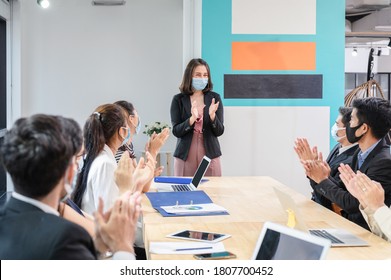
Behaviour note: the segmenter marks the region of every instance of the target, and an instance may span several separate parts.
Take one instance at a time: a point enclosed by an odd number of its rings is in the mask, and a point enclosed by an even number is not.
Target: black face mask
[[[365,134],[363,134],[360,136],[355,136],[356,131],[364,124],[362,123],[354,127],[350,127],[350,123],[347,127],[346,125],[346,134],[347,140],[351,143],[355,143],[359,141],[363,136]]]

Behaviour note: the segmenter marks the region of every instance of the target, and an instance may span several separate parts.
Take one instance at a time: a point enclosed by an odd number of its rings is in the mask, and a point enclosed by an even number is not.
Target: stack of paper
[[[211,244],[212,243],[194,242],[150,242],[149,252],[155,254],[199,254],[219,252],[225,251],[224,243],[220,242]]]
[[[228,212],[225,208],[213,203],[210,203],[206,204],[192,204],[182,205],[166,206],[162,206],[161,208],[170,214],[182,215],[187,214],[210,214],[224,212]]]

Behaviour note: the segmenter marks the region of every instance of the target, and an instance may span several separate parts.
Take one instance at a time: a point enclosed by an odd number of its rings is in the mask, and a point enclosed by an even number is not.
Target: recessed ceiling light
[[[39,5],[43,8],[45,9],[49,7],[50,5],[50,4],[49,0],[37,0],[38,5]]]

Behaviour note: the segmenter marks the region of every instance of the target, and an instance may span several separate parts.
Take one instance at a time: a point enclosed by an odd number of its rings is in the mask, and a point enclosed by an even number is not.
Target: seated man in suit
[[[391,204],[391,162],[390,147],[384,138],[391,128],[391,107],[389,101],[374,97],[356,99],[353,103],[353,109],[350,122],[346,129],[347,138],[351,143],[358,142],[359,148],[354,155],[350,167],[355,172],[359,171],[365,174],[371,179],[381,183],[385,193],[384,203],[388,206]],[[369,230],[369,227],[361,213],[359,207],[359,201],[352,194],[347,191],[346,187],[342,181],[330,176],[330,168],[326,162],[312,160],[307,161],[303,161],[307,176],[316,182],[315,190],[342,208],[341,215],[355,223]]]
[[[350,164],[354,154],[358,148],[357,143],[350,143],[346,136],[346,128],[349,124],[351,117],[352,108],[348,107],[339,107],[339,114],[331,130],[331,134],[334,140],[338,142],[332,149],[327,157],[326,161],[330,167],[330,177],[339,177],[338,168],[341,163]],[[318,159],[318,154],[316,146],[311,149],[306,138],[299,138],[295,143],[294,149],[296,152],[300,160],[314,160]],[[340,211],[339,207],[333,203],[327,198],[320,193],[315,191],[316,182],[309,178],[310,184],[313,190],[312,195],[312,200],[335,212],[339,213]]]
[[[0,211],[0,259],[97,259],[97,253],[92,239],[85,229],[59,216],[58,209],[59,204],[71,191],[71,185],[76,167],[76,162],[70,138],[64,135],[59,117],[40,114],[17,120],[11,130],[5,135],[3,144],[0,148],[0,159],[12,179],[15,190],[7,204]],[[109,250],[115,253],[113,259],[134,259],[133,245],[137,219],[140,212],[140,199],[139,194],[132,196],[128,193],[116,201],[110,212],[103,213],[103,203],[95,214],[96,224],[96,232],[95,243],[100,251]]]

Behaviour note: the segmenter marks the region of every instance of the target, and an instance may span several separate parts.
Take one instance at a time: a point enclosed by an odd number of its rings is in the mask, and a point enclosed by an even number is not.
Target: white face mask
[[[64,186],[65,193],[60,200],[61,202],[65,202],[70,198],[73,191],[73,190],[72,186],[68,183],[65,183]]]
[[[79,173],[80,173],[84,165],[84,156],[80,158],[77,162],[78,168],[76,177],[78,174]]]
[[[65,195],[61,198],[61,202],[65,202],[70,198],[73,191],[73,190],[72,186],[67,183],[64,184]]]
[[[345,136],[341,136],[341,137],[337,135],[337,133],[339,130],[343,130],[346,128],[339,128],[335,122],[334,124],[331,128],[331,135],[335,141],[339,142],[342,139],[346,137],[346,134]]]
[[[77,179],[78,175],[78,171],[76,170],[74,170],[74,175],[72,179],[72,183],[67,182],[68,172],[67,173],[64,179],[64,190],[65,192],[59,201],[64,202],[71,197],[71,195],[76,186]]]

